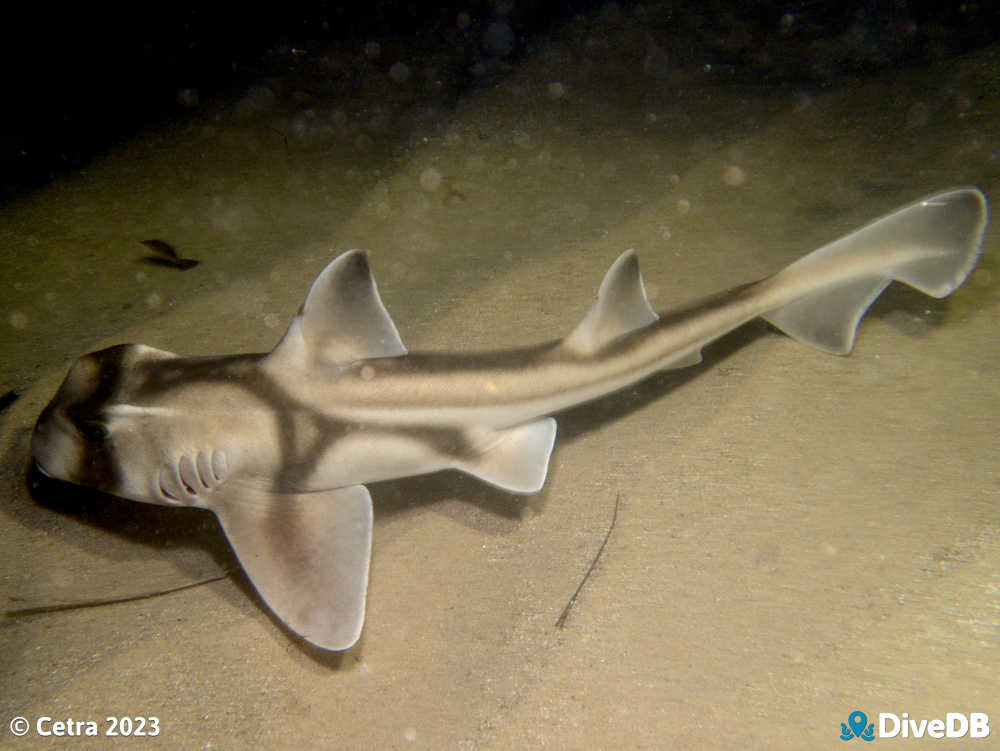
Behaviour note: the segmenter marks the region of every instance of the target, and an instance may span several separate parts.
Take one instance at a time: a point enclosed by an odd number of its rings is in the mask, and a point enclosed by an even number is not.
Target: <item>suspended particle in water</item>
[[[483,45],[486,51],[491,54],[498,56],[504,56],[508,55],[513,51],[515,40],[515,35],[509,24],[504,21],[494,21],[489,23],[484,34]]]
[[[746,181],[746,175],[743,169],[734,165],[729,165],[724,169],[722,178],[724,183],[728,186],[733,187],[741,187]]]
[[[389,73],[390,78],[395,82],[401,84],[408,80],[410,73],[410,69],[405,63],[399,62],[394,62],[390,68]]]
[[[182,106],[188,108],[193,108],[199,106],[199,91],[195,88],[181,88],[176,93],[175,98],[177,103]]]
[[[443,177],[440,171],[433,167],[428,167],[421,172],[419,180],[421,186],[425,191],[432,192],[437,190],[442,185]]]

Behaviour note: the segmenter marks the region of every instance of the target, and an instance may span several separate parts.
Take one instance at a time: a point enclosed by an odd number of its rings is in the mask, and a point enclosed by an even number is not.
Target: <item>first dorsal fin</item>
[[[380,298],[365,253],[359,250],[348,250],[330,262],[315,280],[303,304],[281,341],[267,358],[272,363],[303,368],[319,366],[341,366],[363,359],[400,356],[407,353],[396,327]]]
[[[618,257],[606,274],[599,288],[598,298],[581,322],[563,342],[563,346],[575,352],[586,354],[592,354],[620,336],[645,327],[658,320],[658,316],[651,306],[647,297],[636,254],[634,249],[628,249]]]

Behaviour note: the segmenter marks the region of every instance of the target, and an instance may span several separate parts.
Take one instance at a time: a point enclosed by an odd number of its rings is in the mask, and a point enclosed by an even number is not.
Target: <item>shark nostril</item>
[[[203,487],[198,477],[194,462],[189,456],[186,455],[181,457],[179,464],[179,475],[181,482],[186,490],[192,495],[197,495],[203,488]]]

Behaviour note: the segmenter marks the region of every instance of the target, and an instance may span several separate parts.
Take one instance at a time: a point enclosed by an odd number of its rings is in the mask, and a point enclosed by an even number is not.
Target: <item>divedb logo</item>
[[[989,714],[978,712],[965,713],[947,712],[944,718],[920,719],[911,719],[906,711],[898,715],[890,712],[879,713],[876,732],[876,723],[869,721],[867,715],[858,709],[850,713],[847,723],[841,723],[840,740],[848,741],[858,738],[864,741],[872,741],[876,738],[930,738],[937,739],[969,737],[975,739],[984,739],[990,735]]]

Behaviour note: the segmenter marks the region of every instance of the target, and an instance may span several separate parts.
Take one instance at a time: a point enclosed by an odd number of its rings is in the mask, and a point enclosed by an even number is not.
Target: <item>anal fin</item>
[[[367,489],[359,485],[312,493],[273,493],[243,485],[227,486],[213,494],[210,506],[217,516],[245,572],[261,597],[278,618],[308,641],[324,649],[345,651],[357,642],[363,625],[372,536],[372,503]]]

